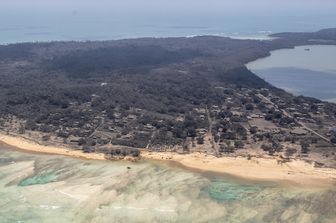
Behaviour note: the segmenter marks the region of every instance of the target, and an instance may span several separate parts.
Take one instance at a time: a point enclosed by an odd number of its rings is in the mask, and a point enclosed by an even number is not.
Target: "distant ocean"
[[[180,14],[172,15],[108,14],[104,13],[100,14],[96,13],[82,13],[74,11],[68,13],[36,12],[25,12],[19,13],[7,12],[0,9],[0,44],[23,42],[74,40],[80,41],[93,40],[106,40],[145,37],[184,37],[202,35],[209,35],[228,36],[238,38],[244,38],[261,39],[266,38],[269,34],[286,31],[314,31],[325,28],[335,27],[336,15],[314,16],[289,16],[285,15],[281,16],[269,16],[225,15],[211,14],[197,15]]]

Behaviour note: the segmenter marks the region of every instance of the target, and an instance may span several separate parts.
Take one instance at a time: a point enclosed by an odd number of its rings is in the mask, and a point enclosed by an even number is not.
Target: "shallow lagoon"
[[[0,145],[0,222],[138,222],[285,222],[336,222],[336,191],[321,189],[305,189],[279,185],[274,183],[253,182],[235,179],[228,176],[212,174],[203,174],[186,170],[169,165],[147,162],[132,163],[126,162],[92,161],[77,159],[66,157],[24,153],[7,149]]]
[[[316,45],[312,46],[301,46],[294,49],[284,49],[271,52],[271,56],[252,62],[246,65],[251,71],[275,86],[283,89],[296,95],[301,95],[313,97],[332,102],[336,102],[336,46],[331,46]]]

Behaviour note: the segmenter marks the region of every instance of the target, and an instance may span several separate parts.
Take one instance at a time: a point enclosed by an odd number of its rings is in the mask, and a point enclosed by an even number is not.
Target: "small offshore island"
[[[141,158],[176,162],[186,167],[197,170],[231,174],[240,177],[258,180],[282,180],[302,186],[333,186],[336,181],[336,104],[302,96],[294,96],[269,84],[248,70],[244,64],[269,55],[272,50],[309,45],[336,45],[336,29],[326,29],[312,33],[286,33],[274,34],[272,40],[238,40],[221,37],[205,36],[189,38],[147,38],[112,41],[80,42],[25,43],[0,46],[0,116],[1,142],[27,151],[66,155],[82,158],[103,160],[108,159],[116,160],[125,159],[135,161]]]

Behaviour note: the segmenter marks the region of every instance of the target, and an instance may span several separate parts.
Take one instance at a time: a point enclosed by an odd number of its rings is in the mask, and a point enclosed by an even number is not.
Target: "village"
[[[99,95],[92,94],[91,102],[80,105],[73,102],[74,114],[65,117],[57,113],[50,117],[50,124],[38,123],[32,123],[9,116],[0,120],[0,127],[2,132],[15,133],[44,144],[52,144],[63,145],[86,152],[103,152],[110,158],[121,158],[129,155],[139,157],[141,150],[158,151],[171,151],[181,153],[199,152],[217,156],[229,155],[254,156],[264,155],[273,156],[279,156],[285,159],[292,158],[307,158],[318,155],[322,159],[331,158],[326,164],[336,162],[330,157],[335,157],[336,129],[336,121],[332,114],[328,114],[328,103],[297,97],[297,103],[275,96],[270,89],[264,88],[259,89],[214,87],[225,96],[221,104],[216,105],[196,107],[187,113],[178,115],[154,113],[138,108],[127,107],[129,108],[116,107],[111,110],[95,114],[93,108],[95,101],[99,99]],[[315,150],[321,151],[321,147],[324,153],[314,153]]]
[[[218,157],[223,156],[256,156],[279,157],[283,159],[297,159],[317,160],[327,166],[336,166],[335,152],[336,136],[336,104],[302,96],[295,96],[273,86],[250,71],[244,64],[269,55],[274,50],[310,44],[312,39],[321,44],[328,40],[334,41],[334,30],[323,30],[315,33],[279,34],[271,41],[239,40],[215,37],[176,38],[150,39],[141,39],[80,43],[65,42],[63,43],[11,45],[1,47],[0,55],[3,59],[0,65],[1,86],[0,91],[0,130],[2,134],[9,134],[34,141],[40,144],[62,146],[88,153],[103,152],[110,159],[121,159],[127,156],[140,157],[142,151],[188,153],[201,153]]]

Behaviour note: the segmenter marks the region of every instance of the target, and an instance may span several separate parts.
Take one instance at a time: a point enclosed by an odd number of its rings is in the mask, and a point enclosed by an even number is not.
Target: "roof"
[[[301,128],[295,128],[289,133],[296,135],[306,135],[307,133],[307,131]]]

